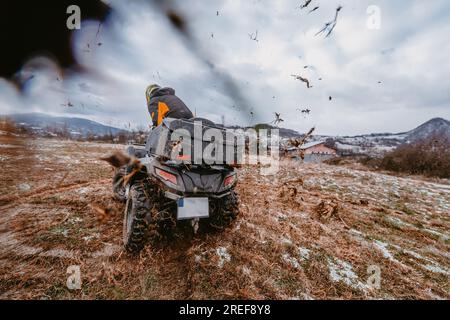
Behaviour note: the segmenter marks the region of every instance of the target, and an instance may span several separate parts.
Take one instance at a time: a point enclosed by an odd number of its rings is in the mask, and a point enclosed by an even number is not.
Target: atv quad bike
[[[188,228],[196,233],[199,228],[205,230],[220,230],[229,226],[236,218],[238,214],[238,197],[234,189],[237,182],[237,178],[234,168],[227,164],[189,164],[171,159],[168,152],[174,146],[173,141],[164,142],[165,137],[178,128],[187,129],[189,133],[194,131],[194,123],[202,122],[202,130],[212,128],[223,130],[207,120],[201,119],[182,120],[178,119],[165,119],[163,123],[151,131],[145,146],[130,146],[127,150],[127,154],[139,160],[139,166],[128,166],[117,169],[113,182],[113,189],[115,198],[126,203],[123,227],[123,240],[126,250],[132,253],[138,253],[144,246],[150,236],[162,237],[171,234],[177,228]],[[132,174],[132,179],[126,179]]]

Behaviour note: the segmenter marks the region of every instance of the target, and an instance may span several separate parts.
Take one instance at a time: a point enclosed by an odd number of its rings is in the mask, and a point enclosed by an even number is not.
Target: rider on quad
[[[190,119],[194,117],[192,113],[182,100],[175,95],[175,90],[167,87],[163,88],[156,84],[154,84],[147,87],[146,92],[146,96],[148,109],[152,119],[153,125],[155,127],[161,124],[164,118],[169,117],[169,118],[184,119]]]

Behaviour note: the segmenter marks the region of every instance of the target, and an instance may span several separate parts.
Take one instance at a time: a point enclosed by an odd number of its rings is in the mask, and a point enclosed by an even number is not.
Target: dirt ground
[[[110,192],[112,169],[98,158],[124,146],[43,139],[29,139],[5,133],[0,133],[0,164],[2,168],[0,183],[0,299],[332,299],[449,299],[450,252],[449,243],[450,183],[446,181],[432,181],[414,177],[396,177],[349,166],[303,165],[296,162],[283,162],[278,176],[261,176],[257,167],[243,167],[239,172],[240,217],[230,229],[222,232],[181,237],[169,242],[154,243],[148,246],[136,257],[126,254],[121,247],[123,205],[113,200]],[[66,269],[72,265],[80,265],[82,284],[81,290],[68,290]],[[380,287],[372,282],[375,270],[380,271]]]

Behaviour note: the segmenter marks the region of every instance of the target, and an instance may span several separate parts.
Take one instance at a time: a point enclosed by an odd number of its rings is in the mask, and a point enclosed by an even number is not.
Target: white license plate
[[[177,219],[180,220],[199,218],[205,218],[209,217],[209,203],[208,198],[182,198],[178,200],[178,204]]]

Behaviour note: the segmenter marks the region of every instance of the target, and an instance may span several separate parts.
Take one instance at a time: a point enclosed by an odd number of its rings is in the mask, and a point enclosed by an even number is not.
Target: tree
[[[327,138],[324,145],[329,148],[333,149],[337,149],[336,146],[336,141],[332,138]]]

